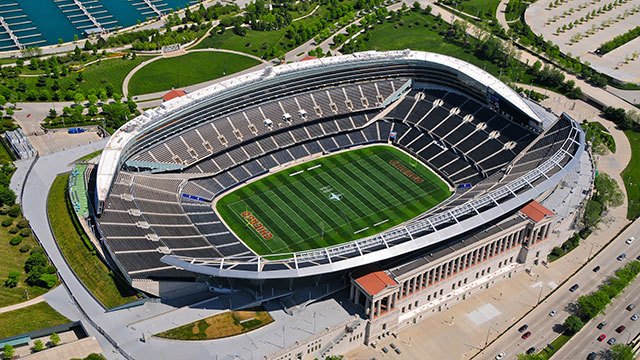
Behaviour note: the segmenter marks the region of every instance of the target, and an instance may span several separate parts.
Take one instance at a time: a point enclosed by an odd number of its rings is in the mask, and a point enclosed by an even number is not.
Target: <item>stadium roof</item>
[[[203,101],[210,99],[232,89],[280,76],[305,70],[319,69],[334,66],[339,66],[351,63],[392,63],[396,61],[406,61],[423,62],[450,69],[467,77],[464,81],[474,82],[491,89],[536,122],[541,123],[541,119],[517,93],[492,75],[481,69],[462,60],[439,54],[408,50],[383,52],[371,51],[286,64],[274,67],[270,67],[220,82],[178,98],[165,102],[157,108],[148,110],[119,128],[111,137],[102,154],[98,168],[96,183],[98,201],[106,200],[114,178],[124,160],[122,155],[136,140],[138,136],[149,130],[170,120],[174,115],[193,108]]]
[[[534,200],[529,203],[520,210],[520,212],[536,223],[541,221],[548,216],[553,216],[554,212],[548,209],[541,204]]]
[[[391,278],[388,274],[383,271],[375,271],[359,277],[355,279],[362,289],[368,293],[369,295],[374,296],[388,287],[391,286],[397,285],[397,282]]]

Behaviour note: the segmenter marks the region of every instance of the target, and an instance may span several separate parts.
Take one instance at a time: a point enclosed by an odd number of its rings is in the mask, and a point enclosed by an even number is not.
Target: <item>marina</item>
[[[0,51],[9,51],[20,50],[30,47],[52,45],[84,38],[93,35],[104,34],[142,22],[160,17],[178,9],[198,3],[198,0],[0,0]]]

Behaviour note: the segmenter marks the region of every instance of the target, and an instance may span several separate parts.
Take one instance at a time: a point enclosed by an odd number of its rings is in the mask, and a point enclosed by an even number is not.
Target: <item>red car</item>
[[[606,338],[606,335],[604,334],[602,334],[596,339],[601,342],[602,341]]]
[[[522,335],[521,338],[523,339],[527,339],[529,336],[530,338],[531,332],[532,331],[528,331]]]
[[[618,333],[621,333],[627,328],[623,325],[621,325],[614,330]]]

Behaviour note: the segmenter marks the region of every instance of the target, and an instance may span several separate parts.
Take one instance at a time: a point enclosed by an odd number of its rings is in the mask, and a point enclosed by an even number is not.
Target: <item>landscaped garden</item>
[[[267,311],[261,309],[256,310],[229,311],[172,329],[155,335],[164,338],[178,340],[208,340],[228,337],[248,332],[257,329],[274,321]]]

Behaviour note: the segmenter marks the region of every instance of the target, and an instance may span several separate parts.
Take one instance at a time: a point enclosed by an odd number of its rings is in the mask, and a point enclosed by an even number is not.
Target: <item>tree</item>
[[[606,207],[616,207],[622,205],[623,201],[623,195],[617,183],[608,175],[604,173],[599,172],[595,179],[595,188],[598,193],[599,198]]]
[[[10,107],[6,109],[6,112],[7,116],[12,117],[14,115],[14,111],[12,107],[11,109]],[[37,99],[37,94],[36,97]]]
[[[91,94],[87,96],[87,99],[92,106],[98,102],[98,98],[95,94]]]
[[[8,275],[8,277],[4,284],[6,287],[13,288],[17,286],[20,278],[20,272],[16,271],[10,271]]]
[[[34,341],[34,345],[32,349],[34,352],[38,352],[44,350],[45,348],[45,346],[42,340],[38,339]]]
[[[563,324],[564,327],[566,332],[571,335],[575,334],[584,326],[584,322],[578,317],[574,315],[570,315],[570,316],[566,318]]]
[[[577,301],[578,309],[578,314],[582,320],[586,320],[591,319],[598,315],[602,311],[606,308],[610,300],[606,293],[598,291],[587,295],[580,296]]]
[[[89,106],[87,114],[92,117],[97,115],[98,113],[98,107],[96,105],[93,105]]]
[[[60,342],[61,341],[60,336],[56,333],[55,332],[50,335],[50,341],[53,346],[57,346]]]
[[[15,355],[15,350],[12,345],[6,343],[3,349],[3,359],[8,360],[13,359],[13,358]]]
[[[79,91],[75,93],[74,98],[74,102],[79,105],[85,100],[85,97],[83,93]]]
[[[610,349],[611,360],[634,360],[635,358],[632,346],[620,343],[612,346]]]
[[[58,114],[55,108],[52,108],[49,110],[48,117],[52,119],[58,116]]]

